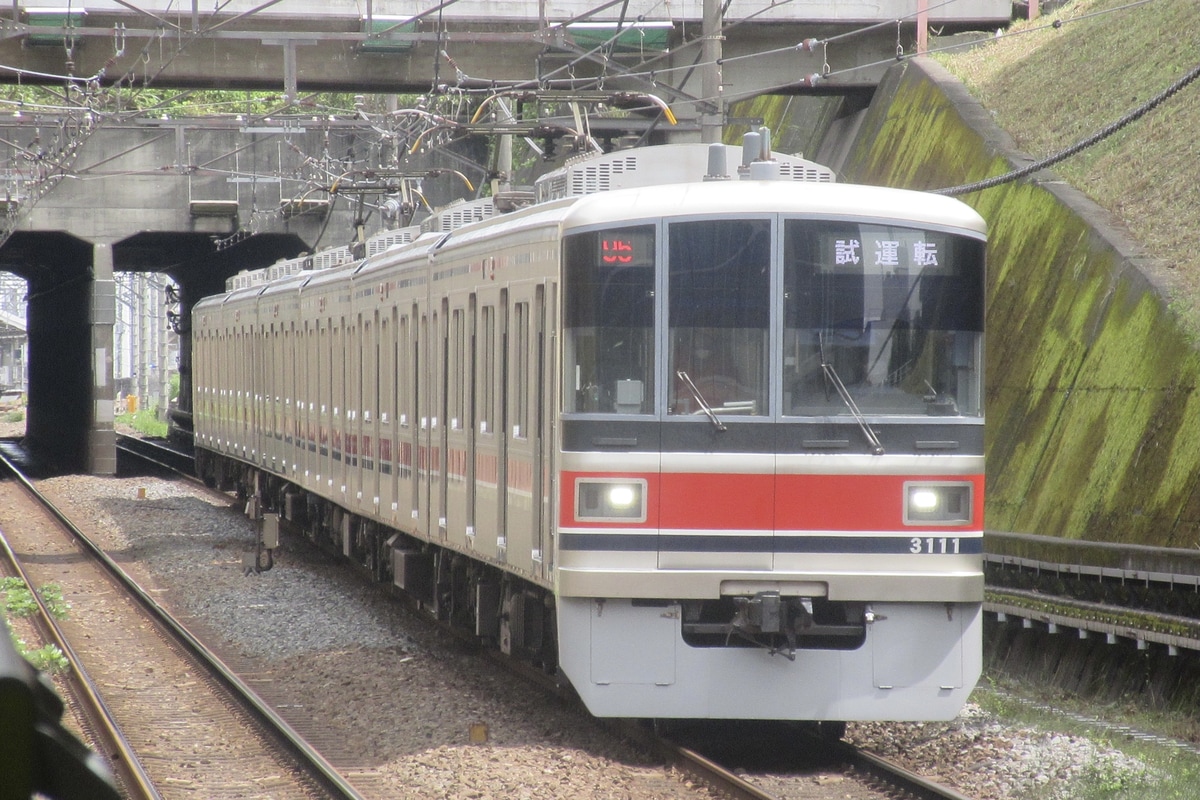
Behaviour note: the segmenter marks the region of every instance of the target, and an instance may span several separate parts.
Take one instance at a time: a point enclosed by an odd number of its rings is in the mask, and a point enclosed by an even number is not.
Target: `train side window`
[[[395,346],[396,362],[394,377],[396,399],[395,406],[398,424],[405,428],[410,424],[412,417],[410,349],[410,324],[408,315],[402,315],[399,319]]]
[[[496,386],[496,372],[495,341],[496,331],[494,306],[483,306],[481,310],[481,332],[479,345],[480,373],[478,385],[479,395],[479,432],[485,434],[494,433],[493,424],[495,408]]]
[[[460,307],[452,310],[451,321],[450,352],[449,356],[451,364],[448,379],[450,386],[450,392],[448,413],[450,430],[459,430],[463,428],[465,409],[465,336],[464,311]]]
[[[512,396],[512,435],[517,438],[528,438],[528,402],[530,375],[529,341],[530,337],[529,302],[519,302],[514,304],[512,371],[513,377]]]
[[[564,242],[563,315],[563,405],[566,412],[645,414],[653,412],[655,360],[654,353],[656,262],[655,227],[647,225],[569,235]]]

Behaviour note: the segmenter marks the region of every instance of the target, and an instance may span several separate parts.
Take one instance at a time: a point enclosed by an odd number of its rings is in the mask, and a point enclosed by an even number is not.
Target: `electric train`
[[[310,257],[195,304],[192,326],[196,467],[210,483],[232,488],[416,599],[432,613],[567,680],[594,715],[647,718],[787,719],[820,721],[948,719],[958,713],[982,670],[983,355],[986,224],[959,200],[913,191],[836,183],[829,169],[749,143],[744,150],[723,145],[667,145],[577,159],[541,180],[531,201],[514,211],[490,199],[461,204],[386,238],[387,245],[316,270]]]

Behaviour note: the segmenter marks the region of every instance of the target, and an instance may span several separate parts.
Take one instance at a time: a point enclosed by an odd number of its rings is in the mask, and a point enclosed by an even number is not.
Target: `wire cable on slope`
[[[957,196],[983,190],[1017,180],[1023,177],[1056,164],[1105,139],[1144,116],[1200,77],[1200,64],[1158,95],[1097,132],[1058,152],[1011,172],[972,183],[932,191],[932,193],[950,196]]]

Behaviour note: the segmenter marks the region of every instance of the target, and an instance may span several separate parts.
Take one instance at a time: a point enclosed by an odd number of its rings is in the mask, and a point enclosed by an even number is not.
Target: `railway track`
[[[711,787],[721,795],[736,800],[774,800],[794,796],[801,787],[810,794],[819,783],[809,771],[766,772],[756,773],[733,769],[717,760],[720,756],[710,758],[690,748],[666,739],[659,739],[658,747],[673,768]],[[865,790],[880,798],[905,798],[909,800],[971,800],[968,796],[908,770],[897,763],[840,741],[833,746],[831,765],[839,767],[844,777],[859,785],[859,791]],[[831,798],[859,796],[851,793],[843,781],[829,784]]]
[[[10,460],[3,458],[0,467],[15,479],[28,510],[21,525],[8,524],[5,533],[15,560],[25,560],[22,577],[31,588],[66,572],[73,587],[71,619],[57,623],[63,648],[81,676],[85,668],[95,677],[77,695],[82,706],[90,693],[110,704],[105,719],[120,719],[124,724],[84,722],[86,729],[113,728],[111,733],[93,743],[94,748],[109,755],[130,798],[159,797],[163,785],[180,791],[194,785],[224,786],[230,798],[266,790],[273,798],[361,798],[357,791],[210,651],[199,640],[174,619],[113,560],[96,546],[38,491]],[[201,771],[225,772],[220,778],[200,781]],[[133,750],[152,763],[139,771]]]
[[[38,742],[34,729],[0,731],[10,742],[25,739],[25,745],[36,758],[58,758],[61,762],[37,779],[32,768],[23,774],[6,777],[21,786],[21,792],[30,795],[36,790],[54,794],[83,792],[98,798],[124,797],[128,800],[159,797],[137,755],[101,697],[99,690],[64,635],[49,605],[31,580],[29,574],[1,530],[0,551],[4,555],[0,577],[18,578],[27,589],[38,610],[25,620],[35,631],[36,645],[56,647],[71,665],[59,678],[72,712],[94,750],[91,756],[74,753],[71,746],[55,748],[53,755],[43,750],[49,742]],[[61,722],[63,708],[59,708],[59,718],[48,720],[56,729],[55,739],[60,743],[72,734]],[[31,685],[29,701],[32,707],[51,705],[37,700],[38,690]],[[9,706],[9,720],[20,716]],[[6,694],[8,704],[14,702],[14,695]],[[7,647],[7,639],[0,646]]]
[[[180,448],[163,439],[138,437],[125,435],[117,435],[116,440],[118,455],[118,469],[123,468],[125,459],[132,459],[141,465],[148,465],[153,468],[165,470],[174,474],[186,476],[190,478],[194,478],[194,457],[189,451]]]
[[[1196,592],[1199,560],[1190,552],[1086,543],[1062,543],[1048,537],[990,534],[996,543],[987,554],[989,566],[987,609],[1001,619],[1019,617],[1025,620],[1025,627],[1078,628],[1080,637],[1099,635],[1100,639],[1136,641],[1140,649],[1158,643],[1176,653],[1192,648],[1197,615],[1162,614],[1112,603],[1099,603],[1085,598],[1130,596],[1142,607],[1154,599],[1157,593],[1186,601]],[[1014,589],[991,579],[1003,570],[1013,571],[1029,589]],[[722,790],[741,797],[744,789],[730,788]],[[679,771],[691,774],[692,767],[678,766]],[[722,778],[704,779],[715,786]]]

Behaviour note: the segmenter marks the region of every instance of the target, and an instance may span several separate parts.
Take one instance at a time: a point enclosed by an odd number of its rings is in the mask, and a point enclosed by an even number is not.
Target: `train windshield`
[[[654,398],[655,234],[653,226],[639,226],[573,235],[566,239],[564,257],[564,362],[565,366],[564,411],[571,412],[637,414],[652,413]]]
[[[982,416],[983,241],[936,230],[839,220],[783,219],[781,248],[775,249],[771,219],[725,218],[667,223],[663,248],[653,224],[571,234],[564,244],[564,412],[609,414],[655,414],[656,381],[664,381],[665,413],[679,417],[745,419],[775,415],[824,417],[869,415]],[[782,276],[771,268],[782,251]],[[666,328],[657,340],[656,313]],[[663,363],[656,365],[656,346],[661,346]],[[660,266],[656,254],[663,250],[668,254]]]
[[[668,414],[702,414],[707,408],[718,415],[768,415],[768,343],[770,312],[771,225],[769,219],[709,220],[671,224],[669,228],[668,327]]]
[[[784,229],[784,267],[783,394],[785,415],[853,415],[853,404],[865,415],[896,414],[975,416],[982,414],[981,385],[982,334],[984,313],[983,242],[937,231],[861,223],[788,219]]]

